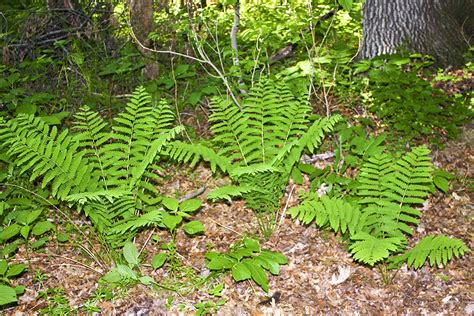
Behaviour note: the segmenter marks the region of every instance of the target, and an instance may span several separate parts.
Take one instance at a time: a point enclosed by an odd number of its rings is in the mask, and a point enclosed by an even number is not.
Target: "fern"
[[[52,195],[61,199],[65,198],[70,194],[95,190],[98,182],[86,157],[84,152],[78,152],[78,145],[66,129],[60,133],[55,126],[51,128],[42,120],[31,115],[20,114],[17,118],[0,124],[0,141],[7,154],[11,158],[15,157],[14,162],[22,174],[30,170],[30,182],[42,177],[41,188],[51,185]]]
[[[174,138],[183,130],[182,126],[171,128],[174,118],[173,113],[165,101],[154,103],[141,86],[133,94],[124,111],[114,119],[114,126],[109,130],[103,119],[87,107],[82,107],[75,117],[74,129],[79,132],[71,136],[68,130],[59,132],[55,126],[51,128],[42,120],[33,116],[22,115],[7,122],[0,122],[0,135],[1,147],[6,149],[8,155],[21,170],[21,173],[30,172],[32,181],[41,178],[43,188],[49,185],[53,196],[75,205],[87,215],[100,233],[114,246],[119,246],[123,241],[132,237],[140,227],[140,214],[144,212],[149,215],[149,208],[156,207],[160,199],[147,198],[147,193],[160,194],[152,182],[158,180],[155,162]]]
[[[293,218],[297,218],[304,224],[309,224],[314,221],[318,227],[324,227],[329,226],[336,232],[344,233],[348,232],[352,235],[361,230],[360,223],[363,222],[362,215],[358,207],[352,205],[341,199],[334,198],[330,198],[326,196],[318,197],[317,194],[313,194],[300,205],[289,209],[288,214]]]
[[[379,238],[366,232],[361,231],[351,236],[351,240],[354,241],[349,247],[350,251],[353,255],[354,259],[370,265],[373,265],[378,262],[389,257],[390,253],[398,251],[403,241],[402,239],[397,237],[383,238]]]
[[[460,257],[470,250],[461,240],[454,238],[450,238],[444,235],[432,236],[431,235],[424,238],[412,249],[400,255],[394,257],[389,260],[396,268],[400,263],[407,262],[408,267],[412,266],[416,269],[421,268],[429,257],[430,266],[443,264],[444,265],[454,257]]]
[[[202,145],[192,145],[176,142],[170,146],[170,156],[177,161],[194,164],[201,159],[209,162],[213,171],[218,168],[224,172],[228,173],[234,185],[215,192],[210,195],[213,199],[228,199],[234,196],[240,196],[246,201],[248,206],[256,211],[272,211],[279,206],[279,201],[281,197],[295,163],[299,161],[304,149],[312,151],[320,144],[324,135],[332,130],[336,122],[340,121],[341,117],[337,115],[317,120],[308,129],[309,115],[312,109],[303,97],[295,96],[284,83],[276,83],[268,79],[259,81],[249,92],[248,97],[242,101],[242,109],[229,100],[216,98],[211,103],[211,114],[208,120],[212,123],[211,130],[214,134],[213,144],[217,151]]]
[[[289,210],[289,215],[300,220],[305,224],[315,223],[319,227],[329,226],[336,232],[349,235],[349,250],[355,259],[369,265],[373,265],[387,259],[395,265],[404,262],[417,268],[421,267],[429,256],[431,265],[441,263],[446,264],[454,255],[459,256],[466,252],[467,248],[462,241],[441,236],[425,238],[413,249],[401,255],[390,257],[404,251],[408,243],[407,236],[413,234],[412,225],[418,225],[421,212],[413,207],[424,202],[429,193],[432,183],[433,168],[429,155],[429,150],[425,147],[417,147],[397,160],[388,154],[380,153],[371,157],[367,157],[360,170],[357,180],[357,187],[355,199],[357,207],[340,199],[324,196],[319,198],[314,192],[300,205]]]

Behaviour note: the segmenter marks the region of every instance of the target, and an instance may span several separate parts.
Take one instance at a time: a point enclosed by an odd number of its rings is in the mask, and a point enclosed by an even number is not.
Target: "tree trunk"
[[[145,47],[151,48],[151,42],[148,37],[149,33],[154,30],[154,24],[153,15],[154,11],[153,4],[153,0],[128,0],[130,11],[130,21],[132,30],[137,40]],[[149,59],[146,64],[143,74],[146,79],[156,79],[159,75],[159,65],[156,61]],[[151,57],[150,53],[138,45],[138,47],[144,56]]]
[[[131,26],[136,37],[141,43],[148,47],[150,43],[148,37],[149,33],[153,31],[153,0],[129,0],[130,12]]]
[[[369,59],[379,55],[396,53],[397,49],[404,49],[434,56],[439,64],[446,66],[451,65],[458,66],[462,65],[463,55],[468,49],[473,32],[474,0],[366,0],[363,9],[363,40],[358,58],[363,59]]]

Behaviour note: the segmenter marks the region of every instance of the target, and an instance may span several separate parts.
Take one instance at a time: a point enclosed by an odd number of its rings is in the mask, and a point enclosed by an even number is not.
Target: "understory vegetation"
[[[48,254],[48,247],[71,247],[100,269],[98,285],[88,299],[73,307],[61,287],[45,289],[33,299],[43,302],[40,314],[92,313],[102,311],[98,303],[126,296],[128,290],[139,284],[167,297],[167,308],[177,307],[200,315],[217,312],[226,302],[222,295],[226,275],[237,283],[246,281],[269,294],[271,277],[281,274],[292,259],[267,242],[280,226],[295,220],[298,224],[333,232],[355,262],[371,269],[377,267],[385,284],[391,283],[400,268],[444,267],[469,253],[466,236],[414,234],[431,197],[447,194],[456,176],[434,165],[431,153],[457,137],[461,126],[472,119],[472,93],[468,86],[474,66],[471,61],[455,74],[438,68],[431,57],[406,52],[359,61],[355,59],[361,27],[361,1],[276,1],[248,2],[240,7],[236,38],[230,36],[235,25],[236,1],[224,1],[208,6],[170,4],[154,15],[156,29],[148,35],[149,50],[144,50],[129,24],[129,11],[123,2],[93,1],[71,16],[62,16],[39,1],[0,4],[1,19],[6,20],[9,28],[0,28],[3,62],[0,66],[0,309],[14,309],[28,290],[19,280],[29,274],[36,284],[42,284],[48,272],[35,269],[34,256]],[[200,268],[187,264],[182,255],[192,250],[183,248],[177,240],[181,233],[189,239],[206,235],[206,226],[196,216],[217,205],[232,205],[240,200],[255,214],[257,229],[235,237],[236,242],[223,248],[207,243]],[[219,184],[214,187],[203,186],[194,192],[181,192],[170,187],[171,177],[202,165]],[[173,292],[181,296],[203,290],[210,300],[193,303],[192,307],[175,304]],[[72,32],[65,26],[75,19],[82,21]],[[147,272],[161,270],[164,276],[159,280]],[[158,64],[158,71],[149,76],[149,64]],[[290,56],[281,57],[280,49],[292,49]],[[289,203],[291,193],[298,196],[298,203]],[[156,232],[166,232],[167,240],[161,240]],[[191,172],[185,177],[197,184]]]

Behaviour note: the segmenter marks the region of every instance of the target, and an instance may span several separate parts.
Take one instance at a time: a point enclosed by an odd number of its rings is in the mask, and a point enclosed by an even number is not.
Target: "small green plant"
[[[107,283],[119,285],[127,285],[141,283],[141,284],[149,286],[156,282],[149,276],[143,276],[139,269],[140,261],[139,257],[140,255],[135,245],[131,242],[125,242],[122,253],[124,263],[119,263],[114,267],[105,275],[100,279]]]
[[[163,206],[166,210],[162,211],[162,226],[169,230],[172,234],[174,236],[176,229],[183,221],[183,219],[189,219],[191,216],[191,214],[201,208],[202,202],[198,199],[191,199],[180,202],[176,199],[167,197],[164,197],[162,201]],[[192,235],[198,234],[204,232],[204,227],[202,223],[198,221],[192,220],[183,225],[183,229],[187,234]]]
[[[367,72],[367,77],[363,80],[353,80],[350,84],[355,86],[358,94],[362,91],[367,91],[368,95],[366,104],[369,111],[396,130],[390,134],[397,136],[393,139],[403,138],[403,140],[409,140],[413,138],[426,137],[435,143],[442,143],[441,139],[445,137],[454,138],[458,132],[458,126],[467,121],[473,116],[472,108],[469,107],[469,97],[458,96],[452,98],[439,89],[434,88],[430,82],[419,77],[419,71],[425,66],[426,62],[418,62],[414,59],[392,56],[387,61],[386,56],[367,61],[363,61],[355,65],[354,73]],[[412,57],[419,57],[417,54]]]
[[[50,187],[52,196],[76,206],[83,210],[103,237],[112,245],[116,247],[132,237],[139,228],[160,222],[160,213],[156,210],[161,198],[153,182],[159,179],[158,175],[151,171],[160,169],[154,162],[162,151],[164,146],[182,130],[182,126],[171,128],[174,118],[172,111],[164,101],[153,104],[150,95],[142,88],[137,88],[125,110],[114,119],[115,123],[111,131],[107,130],[107,125],[98,114],[85,107],[78,112],[74,128],[80,132],[72,136],[67,129],[61,132],[55,127],[48,126],[42,119],[29,115],[21,115],[6,122],[0,121],[0,134],[1,146],[22,174],[29,173],[30,181],[40,181],[41,188]],[[136,221],[142,215],[152,220]],[[134,225],[128,225],[134,220]]]
[[[207,267],[212,271],[225,272],[230,270],[233,278],[237,282],[247,280],[252,280],[262,288],[267,293],[269,289],[268,284],[268,277],[265,270],[269,271],[272,275],[278,275],[280,272],[280,266],[288,263],[287,258],[280,253],[267,250],[261,250],[258,240],[246,238],[241,242],[236,244],[226,253],[210,252],[206,253]]]
[[[441,235],[437,237],[429,236],[424,238],[411,250],[406,251],[408,244],[407,236],[413,235],[412,226],[419,224],[419,218],[422,214],[415,206],[423,204],[433,187],[433,168],[429,155],[429,150],[425,147],[417,147],[397,160],[389,154],[383,153],[368,157],[364,162],[357,178],[357,185],[355,195],[345,200],[339,198],[324,196],[320,197],[314,192],[300,205],[289,210],[288,214],[306,224],[314,222],[319,227],[329,227],[335,231],[343,234],[348,242],[348,248],[354,259],[371,266],[383,262],[390,263],[393,268],[404,262],[417,268],[421,267],[429,257],[431,266],[445,264],[454,257],[459,257],[470,250],[461,240]]]
[[[227,300],[223,299],[220,299],[215,302],[208,300],[210,301],[201,302],[197,304],[195,304],[196,312],[196,316],[214,314],[218,312],[219,308],[225,304]]]
[[[308,127],[311,108],[304,96],[295,96],[285,84],[266,80],[262,80],[249,91],[241,106],[225,99],[215,98],[211,106],[212,113],[208,120],[213,123],[211,129],[214,134],[212,142],[217,151],[200,144],[188,144],[181,142],[174,142],[170,147],[170,156],[178,161],[189,162],[194,165],[201,159],[209,162],[213,171],[218,168],[229,174],[233,184],[221,187],[207,195],[211,200],[230,199],[241,196],[250,208],[257,212],[272,212],[279,208],[279,202],[294,167],[305,150],[314,152],[326,134],[330,132],[341,117],[337,115],[327,118],[319,118]]]
[[[63,315],[72,313],[77,312],[71,307],[67,296],[63,288],[51,288],[42,292],[38,295],[37,299],[43,299],[47,301],[47,306],[39,310],[39,315]]]
[[[23,273],[26,269],[26,265],[22,264],[10,264],[5,260],[0,260],[0,308],[1,306],[17,302],[17,295],[20,295],[24,293],[25,288],[24,286],[20,286],[12,287],[11,279],[18,276]]]

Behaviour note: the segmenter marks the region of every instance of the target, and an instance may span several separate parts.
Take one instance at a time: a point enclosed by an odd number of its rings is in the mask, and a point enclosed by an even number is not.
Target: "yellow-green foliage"
[[[230,100],[219,98],[213,99],[211,107],[212,113],[208,119],[212,124],[211,130],[214,134],[212,141],[217,151],[207,147],[175,142],[170,147],[170,156],[179,161],[196,163],[200,159],[210,162],[213,171],[218,167],[228,174],[236,185],[223,187],[210,194],[211,199],[230,199],[234,197],[243,197],[249,207],[257,211],[271,211],[278,207],[280,198],[294,166],[299,160],[305,148],[312,152],[320,145],[325,134],[331,132],[335,124],[342,119],[339,115],[319,119],[308,125],[311,108],[305,97],[294,95],[284,83],[278,83],[265,79],[256,84],[250,91],[242,103],[241,108]]]
[[[138,215],[149,212],[157,212],[156,206],[159,201],[159,193],[152,181],[158,180],[155,161],[169,141],[182,130],[182,126],[171,128],[175,117],[165,101],[152,103],[151,98],[143,88],[138,88],[133,94],[124,111],[114,118],[114,124],[111,130],[101,117],[87,107],[82,107],[75,117],[74,129],[79,132],[72,136],[67,129],[59,132],[57,128],[48,126],[44,121],[31,115],[21,115],[0,125],[0,138],[3,147],[7,148],[7,154],[22,172],[30,174],[30,180],[42,179],[42,188],[50,184],[52,196],[76,205],[85,211],[101,234],[113,245],[117,245],[134,235],[139,227],[160,221],[159,213],[147,217],[155,219],[138,225],[135,221]]]
[[[358,185],[356,191],[356,196],[352,203],[345,202],[339,198],[319,197],[314,193],[299,206],[290,209],[288,213],[306,224],[313,222],[320,227],[329,227],[336,231],[347,235],[349,242],[349,250],[355,259],[369,265],[373,265],[405,250],[408,244],[407,235],[413,235],[412,226],[418,224],[421,212],[413,207],[423,204],[433,185],[433,168],[429,154],[429,150],[422,146],[414,149],[399,159],[395,159],[391,156],[383,153],[369,158],[363,163],[357,178]],[[469,250],[461,240],[441,235],[435,238],[431,237],[425,238],[413,249],[389,260],[396,264],[406,262],[416,268],[420,268],[429,256],[431,265],[441,263],[445,264],[455,256],[460,256]]]

